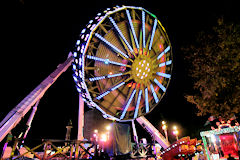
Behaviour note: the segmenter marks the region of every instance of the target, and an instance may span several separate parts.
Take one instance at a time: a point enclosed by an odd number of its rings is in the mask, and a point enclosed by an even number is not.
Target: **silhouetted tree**
[[[228,119],[234,115],[240,112],[240,25],[231,23],[224,23],[223,18],[219,18],[216,26],[212,28],[212,30],[201,32],[197,37],[196,44],[192,45],[183,50],[187,61],[190,65],[189,74],[194,81],[194,94],[190,94],[185,96],[188,101],[196,105],[199,111],[196,115],[202,116],[208,114],[218,117],[220,116],[223,118]]]

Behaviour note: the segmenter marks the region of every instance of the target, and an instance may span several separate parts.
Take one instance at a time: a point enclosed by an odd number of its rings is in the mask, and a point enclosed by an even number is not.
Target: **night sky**
[[[184,95],[192,92],[192,85],[193,81],[187,76],[188,67],[185,62],[181,48],[194,43],[197,33],[201,31],[210,29],[216,22],[218,17],[222,16],[231,21],[240,21],[239,11],[234,1],[213,1],[210,3],[206,1],[197,1],[185,2],[144,0],[124,0],[72,1],[17,1],[9,6],[1,20],[1,74],[2,85],[1,90],[1,105],[0,120],[39,84],[43,80],[52,72],[56,69],[57,65],[65,61],[69,51],[71,51],[76,41],[81,30],[83,29],[90,19],[94,18],[97,13],[102,11],[109,7],[125,5],[141,6],[156,15],[165,28],[173,47],[173,64],[174,66],[171,81],[165,95],[157,107],[149,114],[145,116],[151,123],[160,129],[160,123],[163,119],[168,122],[170,128],[174,123],[180,127],[180,137],[189,135],[192,138],[196,137],[200,138],[199,131],[208,129],[203,126],[208,117],[197,117],[195,113],[197,112],[194,106],[185,101]],[[64,139],[66,131],[65,127],[70,119],[73,121],[73,130],[72,139],[75,139],[77,132],[78,100],[78,94],[75,88],[70,67],[49,89],[41,100],[29,134],[29,139],[38,139],[45,138]],[[140,137],[149,136],[144,133],[143,129],[137,126]],[[86,111],[90,109],[85,107]]]

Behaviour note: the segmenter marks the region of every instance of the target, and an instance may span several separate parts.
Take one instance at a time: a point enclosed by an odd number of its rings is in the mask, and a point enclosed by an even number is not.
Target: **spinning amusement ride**
[[[147,130],[165,150],[170,144],[160,133],[144,116],[152,111],[160,102],[166,91],[170,81],[172,68],[172,47],[168,37],[164,28],[156,16],[143,8],[139,7],[125,6],[121,7],[117,6],[112,9],[108,8],[102,13],[98,13],[94,19],[90,20],[86,27],[82,30],[78,40],[76,42],[74,50],[69,55],[67,60],[62,64],[13,109],[0,123],[0,142],[16,126],[29,110],[33,107],[32,113],[29,118],[26,131],[23,138],[25,138],[30,127],[39,101],[47,90],[68,67],[72,64],[73,70],[73,78],[76,84],[76,87],[80,97],[79,114],[79,131],[78,140],[83,140],[82,129],[82,121],[84,102],[89,107],[99,109],[105,118],[121,122],[131,121],[135,120]]]
[[[88,106],[96,108],[102,112],[105,117],[111,119],[119,121],[130,121],[146,114],[152,111],[154,107],[158,104],[165,93],[171,77],[172,63],[172,54],[171,45],[165,30],[156,16],[144,9],[139,7],[118,7],[113,10],[107,9],[104,14],[98,13],[94,20],[90,20],[86,28],[82,30],[80,37],[76,44],[76,48],[74,52],[74,58],[73,68],[75,72],[73,77],[76,83],[77,89],[81,94]]]

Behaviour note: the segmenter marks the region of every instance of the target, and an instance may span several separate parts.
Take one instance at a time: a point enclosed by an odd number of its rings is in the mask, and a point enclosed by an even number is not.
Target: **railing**
[[[58,159],[70,159],[68,160],[75,159],[93,159],[97,154],[93,152],[97,152],[97,146],[94,142],[85,140],[81,141],[77,140],[61,140],[43,139],[41,144],[31,148],[23,144],[20,149],[18,149],[19,154],[15,155],[17,148],[16,144],[17,144],[23,140],[19,139],[15,139],[15,140],[14,144],[10,153],[3,154],[3,156],[0,160],[9,159],[19,159],[23,157],[26,157],[31,158],[35,157],[41,160]],[[38,151],[41,150],[40,152]]]

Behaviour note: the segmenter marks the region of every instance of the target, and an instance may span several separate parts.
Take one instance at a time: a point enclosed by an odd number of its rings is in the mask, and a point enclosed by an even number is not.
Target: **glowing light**
[[[148,88],[145,88],[145,103],[146,109],[146,113],[149,112],[149,108],[148,95]]]
[[[151,83],[150,87],[155,101],[157,104],[159,101],[159,100],[156,93],[155,92],[153,85]]]
[[[120,87],[124,84],[126,83],[124,82],[122,82],[110,89],[112,91]]]
[[[105,134],[101,134],[100,141],[105,142],[107,141],[107,135]]]
[[[171,75],[169,74],[158,72],[156,72],[156,74],[162,77],[169,78],[171,78]]]
[[[136,118],[138,114],[139,106],[141,98],[142,92],[142,90],[139,91],[139,92],[137,101],[135,110],[134,114],[134,118]]]
[[[104,62],[102,63],[108,64],[112,64],[122,66],[126,66],[126,64],[121,63],[113,61],[108,60],[110,59],[105,59],[93,56],[87,55],[87,58],[90,59],[97,61]]]
[[[145,13],[146,12],[142,11],[142,27],[143,41],[143,48],[147,47],[146,46],[145,41]]]
[[[80,44],[80,40],[77,40],[76,45],[79,45]]]
[[[170,60],[166,62],[166,65],[170,65],[172,62],[172,60]]]
[[[77,56],[77,52],[73,52],[75,53],[73,54],[76,59]]]
[[[161,88],[163,92],[166,92],[166,88],[156,79],[154,79],[154,82]]]
[[[131,95],[124,109],[120,118],[121,119],[123,119],[127,111],[127,109],[128,109],[131,102],[136,92],[135,88]]]
[[[157,58],[158,60],[166,53],[170,50],[170,46],[169,46],[162,52],[161,52]]]
[[[151,50],[154,37],[157,24],[157,18],[156,20],[155,18],[154,23],[151,36],[149,47],[149,52]]]
[[[109,59],[105,59],[104,63],[107,64],[109,64]]]
[[[121,54],[122,55],[127,58],[130,58],[128,56],[116,47],[104,38],[99,34],[97,33],[95,33],[95,36],[100,39],[100,40],[106,44],[116,52]]]
[[[113,75],[111,71],[107,77],[110,78],[120,76],[124,74],[122,73],[114,74]],[[110,73],[111,73],[111,74],[110,75]]]
[[[107,131],[111,130],[111,126],[109,125],[107,125],[106,128],[106,130],[109,130]]]
[[[89,81],[94,81],[103,79],[107,78],[104,76],[99,77],[89,78]]]
[[[101,94],[97,97],[96,96],[96,100],[97,98],[98,100],[102,98],[111,92],[109,91],[107,91]]]
[[[82,34],[85,33],[86,29],[83,29],[81,32]]]
[[[117,31],[120,36],[123,40],[125,44],[126,44],[130,51],[131,52],[133,52],[133,50],[131,46],[129,44],[124,36],[121,31],[118,27],[114,20],[113,21],[112,17],[109,17],[110,20],[114,27]]]
[[[137,47],[138,49],[139,47],[138,40],[137,39],[134,28],[132,22],[130,14],[128,10],[126,10],[127,15],[129,23],[131,30],[132,33],[134,38],[135,43]]]

